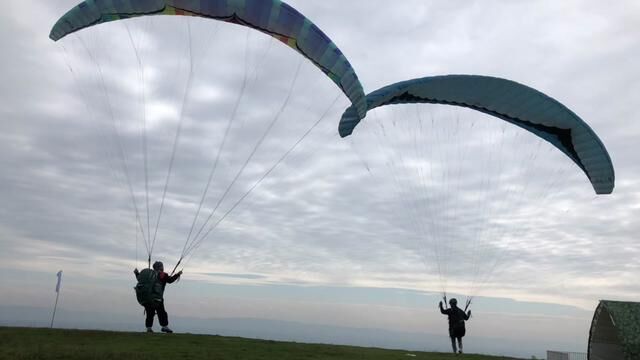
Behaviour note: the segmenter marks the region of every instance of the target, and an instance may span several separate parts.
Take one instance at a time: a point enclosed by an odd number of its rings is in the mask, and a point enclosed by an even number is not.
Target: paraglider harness
[[[158,272],[149,268],[144,268],[137,276],[138,281],[134,289],[136,293],[137,302],[142,306],[147,306],[151,305],[156,301],[162,301],[162,291],[160,282],[158,278]]]

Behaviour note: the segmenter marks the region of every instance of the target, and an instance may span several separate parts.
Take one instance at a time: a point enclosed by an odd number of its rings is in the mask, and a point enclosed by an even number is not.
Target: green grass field
[[[278,360],[303,359],[334,360],[366,359],[370,360],[405,359],[441,360],[450,359],[486,360],[505,359],[500,357],[466,354],[457,356],[452,354],[411,352],[399,350],[387,350],[383,349],[270,341],[218,336],[183,334],[137,333],[69,330],[58,330],[27,328],[12,328],[0,327],[0,359],[115,359],[119,360],[132,359],[214,359],[218,360],[247,359]]]

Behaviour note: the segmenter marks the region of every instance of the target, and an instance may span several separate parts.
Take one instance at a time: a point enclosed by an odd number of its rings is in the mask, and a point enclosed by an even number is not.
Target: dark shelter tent
[[[588,356],[588,360],[633,360],[640,359],[640,303],[634,302],[626,302],[601,300],[596,310],[592,322],[589,339]]]

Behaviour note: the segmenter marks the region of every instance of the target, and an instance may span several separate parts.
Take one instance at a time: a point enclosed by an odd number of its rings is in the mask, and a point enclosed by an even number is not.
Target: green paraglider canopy
[[[396,83],[382,88],[367,95],[367,111],[384,105],[424,103],[452,105],[470,108],[499,118],[527,130],[552,144],[573,160],[586,174],[597,194],[608,194],[613,191],[615,178],[613,165],[605,147],[594,131],[577,115],[558,101],[534,89],[510,80],[492,77],[473,75],[448,75],[422,78]],[[345,110],[339,125],[339,132],[342,137],[350,136],[362,118],[354,107]]]
[[[596,308],[591,326],[589,339],[588,356],[588,360],[634,360],[640,358],[640,303],[634,302],[626,302],[601,300],[597,308]]]
[[[234,23],[256,29],[277,39],[299,52],[318,67],[337,84],[354,105],[361,117],[366,113],[366,104],[363,89],[354,70],[340,49],[333,43],[329,37],[308,19],[291,6],[279,0],[120,0],[116,1],[104,0],[87,0],[72,9],[59,19],[51,31],[50,38],[56,41],[72,33],[98,24],[135,17],[154,15],[177,15],[202,17]]]

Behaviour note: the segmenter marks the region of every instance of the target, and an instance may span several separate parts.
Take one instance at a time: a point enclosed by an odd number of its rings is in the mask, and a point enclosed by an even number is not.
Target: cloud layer
[[[566,104],[590,124],[607,146],[616,167],[617,185],[613,195],[595,198],[578,168],[528,135],[502,126],[466,110],[397,108],[370,115],[370,129],[343,141],[337,135],[337,122],[348,102],[329,79],[290,49],[264,35],[233,25],[195,19],[148,18],[104,25],[55,44],[47,39],[50,24],[76,1],[12,3],[0,22],[3,80],[0,84],[0,199],[0,241],[3,272],[51,272],[60,268],[74,275],[94,273],[98,283],[147,262],[143,238],[154,233],[177,128],[182,125],[153,255],[172,266],[181,252],[229,122],[230,129],[195,232],[231,184],[256,145],[260,145],[212,218],[213,223],[234,208],[187,259],[186,271],[205,283],[400,288],[439,292],[444,283],[438,278],[438,267],[449,266],[445,273],[450,291],[465,294],[474,258],[486,269],[499,260],[481,295],[593,307],[598,298],[634,300],[640,290],[636,284],[640,206],[637,110],[640,79],[634,60],[640,56],[639,6],[630,0],[613,6],[594,1],[542,2],[471,1],[427,2],[336,1],[317,3],[290,1],[338,43],[356,69],[367,92],[399,80],[431,75],[473,73],[509,78],[538,89]],[[402,136],[419,130],[401,125],[404,118],[416,125],[416,115],[443,120],[421,129],[425,148]],[[307,138],[242,202],[235,204],[317,121],[323,119]],[[499,146],[508,149],[528,148],[527,153],[504,151],[499,161],[485,149]],[[416,170],[433,169],[448,180],[443,186],[435,175],[415,178]],[[477,244],[472,240],[476,232],[487,232]],[[520,198],[523,180],[531,192]],[[383,135],[375,127],[393,123]],[[445,255],[456,260],[448,264],[436,258]],[[264,140],[260,140],[272,121],[276,121]],[[7,282],[0,284],[2,292],[11,291]]]

